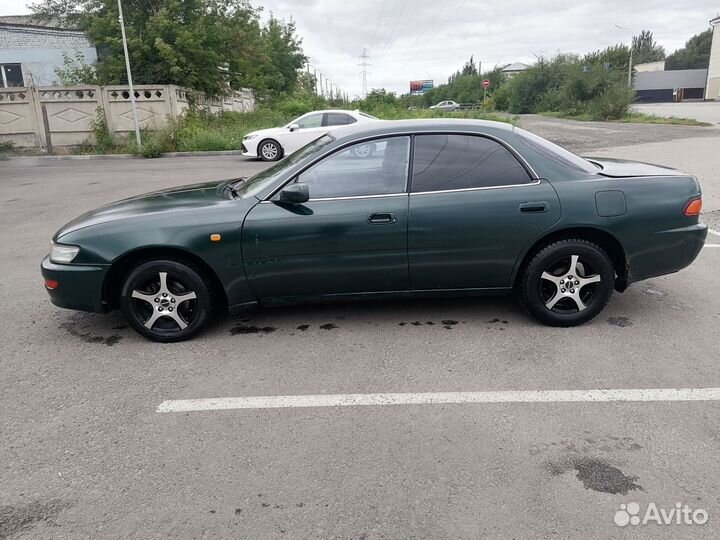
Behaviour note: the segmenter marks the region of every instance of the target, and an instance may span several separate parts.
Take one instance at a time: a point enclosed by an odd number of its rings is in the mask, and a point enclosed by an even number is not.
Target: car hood
[[[124,219],[129,219],[152,214],[195,208],[211,206],[227,200],[221,196],[222,189],[229,181],[214,181],[153,192],[118,201],[88,212],[67,223],[54,235],[53,240],[61,239],[64,235],[84,228],[103,223]]]
[[[599,170],[599,174],[610,177],[618,178],[625,177],[660,176],[686,176],[688,175],[669,167],[653,164],[641,162],[607,158],[602,158],[586,157],[585,159],[598,164],[602,166],[602,170]]]
[[[255,131],[248,133],[245,137],[253,135],[259,137],[272,135],[276,135],[282,133],[288,132],[287,128],[283,127],[275,127],[273,128],[269,128]]]

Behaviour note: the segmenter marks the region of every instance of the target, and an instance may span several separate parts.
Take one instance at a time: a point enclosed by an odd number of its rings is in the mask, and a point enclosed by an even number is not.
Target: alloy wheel
[[[159,272],[143,282],[131,292],[133,315],[149,330],[166,334],[182,331],[190,325],[198,315],[197,302],[197,294],[186,285],[180,276],[170,275],[166,272]]]
[[[272,142],[267,142],[262,145],[261,149],[261,153],[264,158],[268,160],[274,160],[277,158],[279,151],[278,147]]]
[[[540,296],[547,309],[553,312],[563,314],[582,312],[594,301],[598,287],[602,280],[601,275],[594,270],[588,260],[578,255],[573,254],[556,260],[547,266],[541,275],[539,280]]]

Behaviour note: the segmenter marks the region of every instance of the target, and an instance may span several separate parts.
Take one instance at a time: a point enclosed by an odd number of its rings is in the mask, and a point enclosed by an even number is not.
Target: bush
[[[634,91],[623,84],[619,83],[608,88],[601,94],[592,99],[586,106],[586,110],[594,120],[618,120],[629,114],[630,106],[633,102],[635,98]]]

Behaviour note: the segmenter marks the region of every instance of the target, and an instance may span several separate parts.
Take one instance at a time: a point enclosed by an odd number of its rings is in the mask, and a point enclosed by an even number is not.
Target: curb
[[[29,160],[54,161],[77,160],[114,160],[137,159],[158,159],[156,158],[147,158],[141,155],[131,154],[101,154],[97,155],[91,154],[84,154],[80,155],[39,155],[17,156],[6,156],[10,160],[16,160],[20,161]],[[235,155],[243,157],[239,150],[230,150],[228,151],[210,151],[188,152],[174,152],[161,154],[158,158],[189,157],[231,156]]]

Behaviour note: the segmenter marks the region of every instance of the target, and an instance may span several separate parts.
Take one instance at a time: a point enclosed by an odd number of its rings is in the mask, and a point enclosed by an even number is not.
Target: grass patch
[[[133,134],[120,138],[111,136],[103,120],[99,115],[94,125],[94,142],[89,141],[73,149],[74,154],[134,154],[152,158],[171,152],[186,152],[239,150],[244,136],[251,131],[284,125],[299,115],[278,109],[262,108],[256,111],[247,113],[225,112],[213,115],[202,111],[191,111],[178,120],[171,121],[162,129],[153,131],[143,130],[141,134],[142,148],[137,147]],[[519,117],[476,110],[445,112],[425,109],[411,110],[394,107],[390,107],[371,112],[377,117],[385,120],[436,118],[458,118],[486,120],[517,124]]]
[[[579,121],[596,121],[626,123],[666,124],[669,125],[682,125],[706,127],[713,124],[699,121],[690,118],[664,117],[644,113],[634,112],[627,113],[620,118],[615,120],[603,120],[595,118],[593,115],[587,113],[579,114],[573,114],[554,111],[537,112],[537,114],[549,117],[567,119]]]

